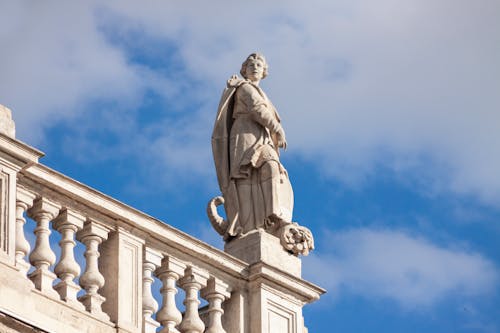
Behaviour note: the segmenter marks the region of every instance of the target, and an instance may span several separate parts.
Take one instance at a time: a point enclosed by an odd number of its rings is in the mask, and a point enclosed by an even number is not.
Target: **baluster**
[[[164,328],[158,333],[180,333],[175,327],[180,324],[182,320],[182,313],[177,309],[175,301],[175,296],[177,293],[176,282],[184,273],[185,265],[179,261],[171,257],[164,257],[159,268],[156,270],[156,276],[162,281],[162,287],[160,291],[163,297],[161,310],[157,314],[156,318]]]
[[[161,255],[149,248],[145,247],[144,253],[143,264],[143,292],[142,296],[143,310],[143,333],[155,333],[157,328],[160,326],[160,323],[152,318],[152,316],[158,309],[158,304],[153,297],[151,290],[151,286],[154,280],[152,275],[156,268],[161,265]]]
[[[56,257],[54,253],[50,247],[49,236],[51,232],[49,229],[49,222],[59,213],[59,207],[43,198],[39,198],[34,202],[33,207],[28,210],[28,215],[37,222],[37,226],[34,231],[36,238],[35,248],[28,257],[35,269],[29,276],[36,288],[51,297],[59,299],[59,294],[53,289],[52,284],[56,276],[56,275],[48,269],[55,263]]]
[[[61,250],[61,255],[60,260],[56,266],[54,271],[61,280],[54,288],[59,294],[62,300],[82,309],[84,308],[82,304],[77,301],[76,295],[81,288],[72,280],[80,274],[80,267],[74,257],[74,248],[76,244],[74,240],[75,233],[82,228],[86,217],[80,215],[65,208],[53,222],[53,227],[63,236],[60,242]]]
[[[198,307],[200,303],[198,299],[198,291],[207,284],[208,275],[201,271],[195,271],[192,267],[188,267],[185,271],[184,277],[179,280],[178,284],[186,292],[186,297],[183,304],[184,304],[186,309],[183,320],[179,326],[180,333],[204,333],[205,326],[198,313]]]
[[[104,286],[105,281],[103,275],[99,272],[98,265],[99,252],[98,248],[102,241],[107,239],[109,229],[96,223],[92,220],[88,220],[82,229],[77,234],[77,239],[83,243],[87,247],[84,255],[86,259],[86,264],[85,271],[80,278],[80,284],[86,291],[85,295],[78,298],[79,301],[83,303],[87,311],[105,320],[109,320],[109,316],[103,312],[101,305],[106,299],[98,293],[98,290]]]
[[[222,325],[222,316],[224,312],[222,308],[222,302],[230,297],[227,284],[219,280],[214,278],[210,278],[205,288],[201,290],[201,296],[209,302],[208,315],[209,313],[209,323],[208,328],[204,333],[226,333]]]
[[[25,259],[31,248],[29,243],[25,237],[24,228],[26,221],[24,217],[24,213],[33,205],[33,201],[36,196],[22,189],[18,188],[17,190],[16,207],[16,240],[15,251],[16,265],[19,269],[20,273],[25,277],[30,267],[30,265]]]

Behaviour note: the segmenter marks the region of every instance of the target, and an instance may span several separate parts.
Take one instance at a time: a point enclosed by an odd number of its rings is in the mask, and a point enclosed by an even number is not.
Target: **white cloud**
[[[394,300],[405,308],[426,307],[434,305],[449,296],[475,297],[488,295],[498,286],[499,272],[493,263],[478,253],[468,250],[438,246],[423,238],[412,236],[402,232],[384,230],[355,229],[336,233],[327,233],[323,239],[330,244],[329,253],[316,254],[304,260],[306,275],[327,289],[337,298],[345,292],[368,298],[381,298]]]
[[[58,121],[82,114],[92,115],[91,104],[97,100],[111,101],[125,109],[129,103],[136,107],[143,90],[151,76],[142,69],[127,62],[123,51],[107,43],[99,29],[94,7],[88,2],[71,3],[52,1],[37,4],[30,2],[18,1],[14,2],[2,2],[0,25],[0,39],[2,43],[2,55],[0,63],[0,72],[2,76],[0,83],[0,103],[5,104],[12,109],[19,132],[25,140],[35,143],[42,138],[44,128]]]
[[[271,75],[263,84],[284,118],[291,152],[307,156],[317,163],[327,175],[352,183],[358,183],[372,174],[377,166],[389,167],[404,178],[412,177],[435,190],[477,195],[486,202],[497,206],[500,201],[500,96],[500,39],[499,2],[490,0],[478,1],[346,1],[317,1],[314,6],[303,1],[251,2],[170,3],[152,1],[66,4],[53,2],[36,5],[20,2],[5,4],[0,23],[1,39],[4,43],[1,65],[0,101],[13,109],[19,132],[29,140],[45,126],[57,119],[88,111],[90,101],[101,98],[120,103],[120,112],[128,112],[139,105],[146,86],[162,96],[191,80],[204,83],[196,89],[179,92],[187,99],[191,96],[204,104],[195,114],[178,115],[175,124],[185,124],[201,131],[197,134],[181,135],[175,128],[153,139],[153,143],[166,147],[164,160],[167,168],[193,168],[193,175],[205,175],[199,165],[209,165],[210,154],[201,154],[206,161],[200,164],[200,147],[205,148],[220,91],[227,77],[237,71],[245,55],[254,50],[262,50],[270,61]],[[129,61],[122,44],[113,44],[103,36],[98,20],[107,20],[109,28],[123,33],[129,27],[142,35],[172,42],[177,56],[185,67],[184,75],[171,86],[171,78]],[[140,44],[136,39],[124,39],[132,46]]]

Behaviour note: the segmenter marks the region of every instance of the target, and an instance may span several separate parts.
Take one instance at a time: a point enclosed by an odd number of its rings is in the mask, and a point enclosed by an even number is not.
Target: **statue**
[[[219,106],[212,137],[212,148],[219,186],[223,196],[215,197],[208,203],[207,212],[210,220],[216,231],[223,236],[226,241],[242,236],[256,229],[263,229],[279,237],[285,249],[295,254],[307,254],[313,247],[313,238],[309,230],[292,222],[293,202],[293,192],[286,170],[280,161],[280,149],[287,149],[287,144],[280,117],[274,106],[259,85],[260,81],[268,75],[268,66],[264,56],[258,53],[253,53],[247,57],[240,70],[243,79],[233,75],[227,82],[227,86],[222,95]],[[227,219],[223,219],[217,212],[217,206],[224,204]]]

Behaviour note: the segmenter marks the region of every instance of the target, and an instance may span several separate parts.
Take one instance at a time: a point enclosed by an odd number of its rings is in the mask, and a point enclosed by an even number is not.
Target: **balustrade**
[[[59,298],[76,309],[87,311],[101,319],[109,320],[109,315],[101,310],[105,298],[98,292],[105,284],[104,276],[99,270],[100,244],[108,238],[109,228],[67,207],[60,209],[58,205],[42,197],[35,200],[35,195],[21,188],[18,191],[16,206],[16,265],[22,273],[26,274],[30,266],[23,258],[29,254],[30,261],[35,269],[29,276],[36,288],[54,298]],[[219,279],[209,276],[209,273],[190,264],[188,265],[169,255],[162,256],[160,251],[144,245],[142,280],[142,310],[143,314],[142,333],[154,333],[161,324],[160,333],[226,333],[222,325],[222,303],[230,296],[228,284]],[[81,268],[75,259],[74,250],[76,245],[75,236],[86,248],[84,255],[86,260],[85,270],[80,277],[80,284],[86,293],[77,299],[77,294],[81,289],[74,281],[80,274]],[[61,255],[53,274],[49,269],[55,262],[55,255],[50,246],[49,236],[51,220],[53,228],[61,234]],[[38,224],[35,230],[36,244],[30,255],[30,245],[24,236],[25,212]],[[158,303],[153,296],[151,289],[155,274],[163,285],[161,289],[162,303],[158,312]],[[206,329],[199,313],[199,294],[208,301],[208,320]],[[177,285],[185,291],[185,311],[184,317],[176,305]],[[51,286],[57,275],[60,281],[55,287]],[[156,312],[156,320],[152,318]]]
[[[300,333],[304,331],[302,319],[302,305],[316,300],[325,291],[300,278],[300,264],[294,265],[291,272],[263,261],[249,264],[203,242],[39,163],[42,153],[13,138],[0,134],[0,311],[42,330],[53,332],[98,332],[102,333],[131,332],[154,333],[161,324],[160,333],[236,333],[269,331],[273,320],[286,329],[272,331]],[[53,272],[51,268],[56,262],[56,256],[50,243],[51,225],[62,236],[59,245],[62,252]],[[35,221],[34,244],[27,241],[25,215]],[[151,289],[156,276],[162,282],[160,310]],[[84,247],[85,269],[81,275],[81,267],[75,259],[75,249]],[[184,314],[175,305],[179,287],[185,291]],[[200,296],[209,303],[200,314]],[[54,288],[53,284],[57,278],[61,279]],[[79,278],[79,287],[75,281]]]
[[[37,289],[49,296],[55,298],[59,299],[59,294],[53,289],[52,284],[56,276],[56,275],[48,269],[55,263],[56,257],[50,246],[49,237],[51,233],[49,226],[50,221],[59,213],[59,207],[44,198],[39,198],[34,202],[33,207],[28,210],[28,215],[36,221],[37,225],[34,231],[36,238],[35,247],[29,256],[29,260],[35,269],[29,276]]]
[[[65,208],[53,222],[53,227],[63,236],[60,242],[61,250],[61,255],[60,260],[56,266],[54,271],[61,281],[53,288],[59,293],[62,300],[73,304],[74,306],[83,308],[83,305],[77,301],[77,293],[81,288],[73,281],[80,273],[80,267],[74,257],[74,248],[76,244],[74,240],[75,233],[83,227],[85,219],[85,217],[77,213]]]
[[[156,272],[156,274],[162,283],[162,287],[160,291],[162,295],[162,306],[156,317],[157,321],[160,322],[163,327],[159,333],[179,333],[176,327],[182,322],[182,314],[177,308],[175,301],[175,296],[177,293],[176,283],[180,277],[184,275],[185,265],[181,262],[171,257],[165,256],[162,261],[161,265]]]
[[[104,319],[109,320],[109,316],[103,312],[101,305],[106,299],[98,293],[98,290],[104,286],[105,281],[103,275],[99,272],[98,263],[98,259],[100,255],[98,248],[102,241],[107,239],[109,229],[90,219],[89,219],[84,226],[82,230],[77,233],[77,239],[83,243],[86,247],[86,250],[84,254],[86,261],[85,271],[80,278],[80,285],[85,289],[86,293],[77,299],[82,302],[88,312]]]
[[[158,309],[158,302],[154,298],[152,294],[151,287],[154,280],[153,273],[161,264],[161,255],[157,252],[145,246],[144,252],[143,265],[143,287],[142,291],[143,323],[143,333],[155,333],[157,328],[160,326],[160,323],[152,318],[152,316]]]
[[[201,296],[208,301],[209,305],[208,312],[209,318],[209,322],[208,327],[205,333],[226,333],[222,325],[222,315],[224,314],[224,310],[222,308],[222,302],[230,297],[229,288],[227,284],[220,280],[215,278],[210,278],[205,288],[201,290]]]
[[[198,293],[202,287],[206,285],[208,277],[207,273],[189,266],[185,271],[184,275],[178,282],[179,285],[185,292],[186,297],[183,303],[185,306],[185,311],[183,319],[179,327],[181,333],[204,333],[205,326],[199,315],[198,308],[200,302],[198,299]]]
[[[22,276],[26,277],[28,271],[30,267],[30,265],[25,259],[29,253],[31,248],[29,243],[26,239],[24,229],[26,222],[24,215],[28,208],[32,207],[35,197],[36,196],[20,188],[17,189],[16,206],[16,231],[15,258],[16,264]]]

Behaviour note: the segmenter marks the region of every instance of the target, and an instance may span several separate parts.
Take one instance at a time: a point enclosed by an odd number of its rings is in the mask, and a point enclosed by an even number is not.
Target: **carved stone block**
[[[120,327],[129,331],[134,332],[138,331],[142,329],[142,284],[143,271],[142,273],[143,245],[144,241],[119,228],[118,230],[110,233],[107,241],[102,244],[101,249],[101,255],[99,263],[99,268],[107,282],[101,290],[102,295],[107,299],[103,306],[103,310],[110,315],[111,321],[115,322]]]
[[[286,251],[280,243],[280,239],[277,237],[270,234],[263,230],[257,230],[239,238],[231,241],[225,244],[224,251],[250,264],[256,263],[261,261],[295,276],[300,277],[301,275],[301,260],[294,255]]]

